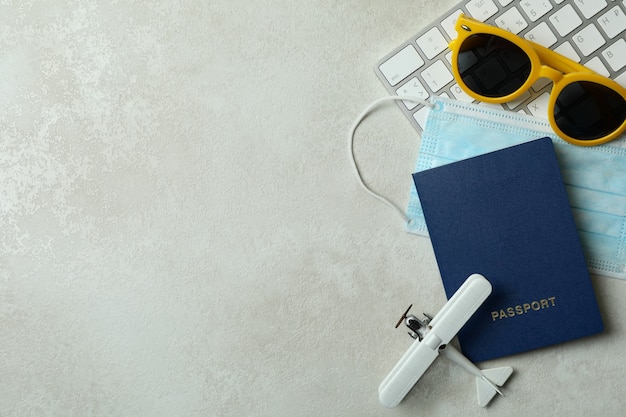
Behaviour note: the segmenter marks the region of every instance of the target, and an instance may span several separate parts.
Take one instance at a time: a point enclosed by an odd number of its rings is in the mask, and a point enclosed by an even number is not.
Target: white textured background
[[[623,415],[626,409],[625,360],[626,281],[593,277],[607,330],[604,335],[484,364],[513,366],[517,372],[505,388],[508,395],[485,409],[477,407],[472,379],[444,360],[436,363],[397,410],[385,410],[377,402],[377,386],[411,342],[404,332],[392,328],[399,315],[411,301],[424,311],[434,312],[446,301],[428,239],[405,234],[397,216],[359,190],[348,160],[346,131],[366,103],[386,94],[371,70],[379,58],[453,4],[454,0],[339,1],[168,1],[0,1],[0,416],[416,416]],[[370,184],[404,206],[419,138],[397,109],[390,105],[367,120],[357,136],[356,154]]]

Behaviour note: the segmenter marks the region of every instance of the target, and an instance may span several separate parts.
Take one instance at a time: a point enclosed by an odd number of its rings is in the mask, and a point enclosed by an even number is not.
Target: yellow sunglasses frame
[[[536,43],[529,41],[503,29],[486,24],[462,14],[458,18],[455,28],[459,36],[450,42],[449,47],[452,51],[452,68],[455,79],[463,90],[469,95],[475,99],[483,102],[499,104],[514,100],[522,95],[526,91],[540,78],[549,78],[553,83],[548,104],[548,118],[551,126],[557,135],[572,144],[583,146],[593,146],[608,142],[620,136],[626,129],[626,120],[614,131],[608,135],[600,138],[588,140],[577,139],[566,134],[558,127],[554,115],[554,110],[557,97],[566,86],[574,82],[583,81],[593,82],[607,87],[621,95],[626,102],[626,89],[616,82],[596,73],[590,69],[572,60]],[[476,34],[488,34],[497,36],[509,41],[524,51],[530,59],[531,65],[531,71],[529,77],[519,89],[508,95],[501,97],[485,97],[474,92],[465,84],[458,69],[458,56],[460,47],[467,38]]]

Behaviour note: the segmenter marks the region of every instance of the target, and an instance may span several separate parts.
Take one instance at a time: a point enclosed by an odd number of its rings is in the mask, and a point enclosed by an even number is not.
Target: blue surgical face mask
[[[547,136],[552,138],[574,216],[590,272],[615,278],[626,279],[626,139],[622,138],[600,146],[584,147],[569,144],[557,137],[551,129],[547,120],[490,107],[442,98],[435,98],[431,103],[420,145],[415,171],[420,171]],[[407,213],[403,214],[408,232],[427,237],[428,233],[416,190],[412,185]],[[375,196],[389,204],[388,200]]]

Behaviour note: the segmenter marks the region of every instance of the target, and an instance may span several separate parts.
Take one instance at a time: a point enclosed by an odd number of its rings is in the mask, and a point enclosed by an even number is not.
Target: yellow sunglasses
[[[489,103],[503,103],[518,98],[540,78],[549,78],[553,83],[548,104],[548,116],[551,126],[557,134],[565,140],[576,145],[589,146],[605,143],[618,137],[626,130],[626,89],[617,83],[547,48],[519,37],[505,30],[478,21],[461,14],[456,24],[457,38],[450,43],[453,73],[461,88],[474,99]]]

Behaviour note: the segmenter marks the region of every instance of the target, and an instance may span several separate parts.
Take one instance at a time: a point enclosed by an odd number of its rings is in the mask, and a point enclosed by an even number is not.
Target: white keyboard
[[[450,40],[456,38],[455,25],[458,15],[462,13],[504,29],[552,49],[616,81],[626,88],[626,0],[464,0],[379,61],[375,67],[375,72],[390,94],[418,96],[426,99],[433,95],[443,96],[460,100],[473,101],[455,82],[451,70],[451,53],[447,46]],[[513,111],[522,112],[547,118],[547,106],[551,82],[546,79],[539,79],[532,88],[516,101],[497,106]],[[427,110],[415,103],[403,102],[399,106],[418,131],[422,132]]]

